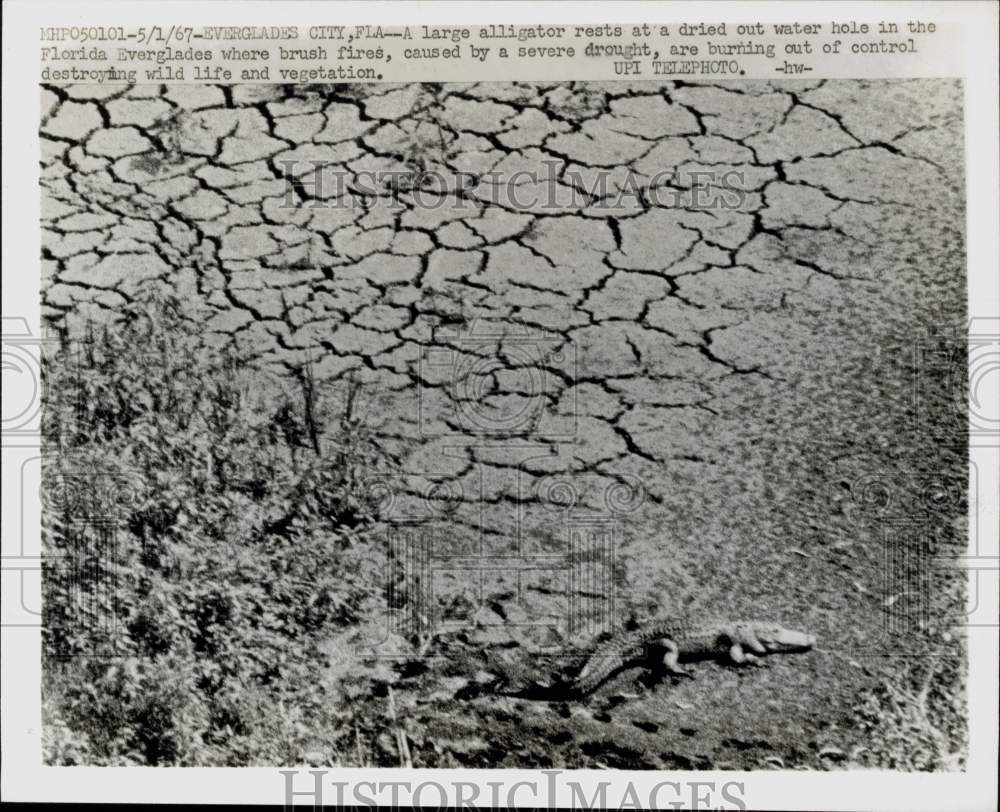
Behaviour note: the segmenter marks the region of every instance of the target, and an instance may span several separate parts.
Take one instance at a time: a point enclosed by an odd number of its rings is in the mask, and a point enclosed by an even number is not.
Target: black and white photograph
[[[965,609],[964,578],[951,564],[966,541],[966,450],[959,371],[966,367],[964,337],[934,332],[965,321],[961,86],[952,80],[728,83],[543,83],[43,88],[43,313],[63,340],[46,364],[44,538],[69,570],[46,572],[45,755],[55,763],[173,765],[333,764],[354,766],[712,768],[877,766],[918,770],[959,770],[965,751],[964,650],[953,628]]]
[[[296,787],[311,786],[309,768],[676,772],[962,774],[970,768],[970,633],[974,608],[995,605],[995,581],[970,579],[970,550],[992,548],[993,462],[972,452],[996,448],[997,322],[970,308],[967,81],[959,74],[873,78],[711,75],[476,81],[454,66],[437,81],[342,80],[184,81],[41,81],[37,121],[37,187],[40,262],[38,328],[24,328],[37,359],[38,619],[41,764],[47,767],[301,768]],[[466,48],[460,35],[423,31],[420,48]],[[509,46],[552,48],[541,25]],[[748,808],[728,784],[713,807]],[[5,390],[10,324],[4,309]]]

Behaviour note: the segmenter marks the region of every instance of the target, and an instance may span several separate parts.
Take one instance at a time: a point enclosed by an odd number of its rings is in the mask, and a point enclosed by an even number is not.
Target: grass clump
[[[389,459],[357,413],[355,386],[326,390],[315,382],[308,365],[283,378],[248,367],[229,349],[207,347],[201,329],[205,314],[176,299],[153,293],[125,308],[116,323],[90,327],[80,341],[66,341],[44,360],[43,547],[47,562],[43,585],[45,759],[50,764],[244,765],[302,763],[304,749],[320,735],[334,742],[344,726],[320,676],[336,656],[328,641],[357,621],[374,590],[368,534],[376,509],[365,480]]]
[[[858,728],[864,735],[865,746],[857,748],[850,763],[853,768],[875,768],[908,771],[955,771],[964,769],[967,751],[965,669],[962,656],[931,652],[925,658],[916,658],[913,667],[891,676],[886,674],[855,709]]]

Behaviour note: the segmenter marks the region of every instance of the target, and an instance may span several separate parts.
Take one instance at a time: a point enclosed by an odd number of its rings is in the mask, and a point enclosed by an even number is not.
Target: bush
[[[317,678],[330,654],[324,643],[354,621],[375,587],[362,564],[372,552],[367,534],[376,509],[365,483],[372,470],[389,464],[380,444],[355,415],[356,386],[321,392],[307,365],[283,379],[245,365],[230,349],[207,347],[199,328],[204,320],[196,308],[164,295],[140,297],[115,323],[90,327],[79,342],[67,341],[44,361],[43,546],[48,561],[43,588],[44,601],[46,761],[53,764],[230,764],[295,762],[319,723],[335,727],[337,718],[325,710],[327,687]]]
[[[966,664],[964,657],[930,649],[925,656],[918,658],[900,674],[884,676],[875,688],[855,709],[859,732],[866,746],[860,747],[850,766],[854,768],[876,768],[909,771],[954,771],[964,769],[967,746]]]

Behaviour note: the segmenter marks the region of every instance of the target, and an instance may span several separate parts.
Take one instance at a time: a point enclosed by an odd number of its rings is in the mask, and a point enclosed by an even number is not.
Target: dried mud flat
[[[393,676],[392,697],[416,765],[696,768],[832,767],[862,762],[871,734],[856,710],[888,680],[934,671],[935,697],[959,694],[965,667],[962,645],[947,633],[964,598],[958,577],[926,560],[907,571],[886,563],[893,543],[933,535],[937,560],[965,546],[965,439],[948,372],[919,365],[919,348],[950,346],[938,333],[965,321],[962,89],[957,81],[923,80],[422,85],[49,87],[42,96],[43,313],[53,326],[74,336],[90,320],[105,321],[154,281],[210,308],[203,333],[265,369],[289,371],[310,360],[325,385],[359,380],[365,418],[400,458],[382,528],[421,527],[424,614],[453,652]],[[530,680],[553,652],[572,652],[595,633],[624,622],[680,613],[696,619],[762,618],[815,633],[822,649],[745,672],[705,663],[690,681],[655,680],[627,671],[586,702],[520,700],[475,687],[496,676]],[[397,745],[373,743],[357,760],[398,765]],[[395,653],[417,629],[395,623],[380,653]],[[383,716],[387,692],[379,685],[365,701]],[[316,161],[329,169],[317,186]]]

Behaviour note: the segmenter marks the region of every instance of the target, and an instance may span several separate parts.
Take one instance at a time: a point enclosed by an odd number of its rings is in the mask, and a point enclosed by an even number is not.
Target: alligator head
[[[737,631],[742,643],[752,651],[759,653],[786,653],[808,651],[816,645],[816,636],[799,631],[788,629],[774,623],[758,622],[738,624]]]

